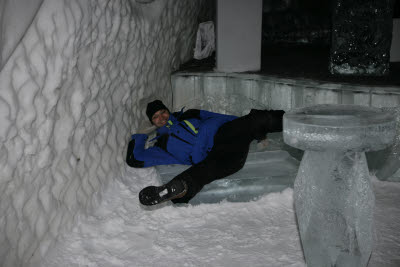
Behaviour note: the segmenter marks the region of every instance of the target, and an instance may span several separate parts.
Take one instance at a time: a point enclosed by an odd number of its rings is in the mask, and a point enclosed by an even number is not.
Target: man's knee
[[[171,200],[174,204],[181,203],[187,203],[203,188],[204,184],[203,184],[201,179],[197,179],[190,173],[190,169],[188,169],[188,170],[180,174],[174,178],[172,179],[176,179],[181,180],[185,182],[187,187],[187,191],[185,195],[181,198],[179,198]]]
[[[267,133],[276,132],[281,132],[283,129],[283,116],[286,111],[280,110],[260,110],[252,109],[248,115],[252,123],[252,128],[255,132],[256,138],[254,139],[260,140],[264,138]]]
[[[224,176],[227,176],[233,174],[237,172],[243,168],[246,162],[248,151],[244,151],[237,154],[239,155],[235,158],[237,159],[232,159],[229,165],[224,168],[226,172]]]
[[[280,110],[273,110],[269,111],[269,124],[268,129],[269,127],[269,132],[281,132],[283,129],[283,116],[285,112],[286,111]]]

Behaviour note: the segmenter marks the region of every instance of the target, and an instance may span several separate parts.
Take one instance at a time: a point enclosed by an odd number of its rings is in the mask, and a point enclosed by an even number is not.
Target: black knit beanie
[[[169,111],[169,109],[162,103],[163,102],[159,100],[155,100],[152,102],[148,103],[146,110],[146,114],[151,122],[152,122],[152,118],[155,113],[160,110],[165,109]]]

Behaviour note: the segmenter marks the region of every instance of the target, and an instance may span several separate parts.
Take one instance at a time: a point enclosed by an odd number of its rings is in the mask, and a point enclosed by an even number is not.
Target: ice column
[[[353,266],[366,266],[371,253],[373,240],[372,236],[373,222],[374,197],[371,186],[369,172],[364,151],[380,150],[393,143],[395,136],[395,118],[393,114],[374,108],[351,105],[319,105],[290,111],[284,115],[284,140],[287,144],[305,151],[295,182],[294,189],[295,208],[305,257],[308,266]]]
[[[389,73],[389,61],[392,36],[393,18],[393,0],[383,0],[379,1],[369,0],[360,1],[344,0],[336,0],[332,2],[332,27],[330,64],[329,69],[332,74],[347,75],[370,75],[381,76]]]

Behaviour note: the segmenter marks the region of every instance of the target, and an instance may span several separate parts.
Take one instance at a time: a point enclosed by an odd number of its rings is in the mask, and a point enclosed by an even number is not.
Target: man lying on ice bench
[[[142,205],[155,205],[170,200],[174,203],[187,203],[207,184],[213,181],[230,175],[240,170],[245,164],[251,141],[255,140],[262,140],[266,138],[267,133],[282,131],[282,124],[283,110],[253,110],[247,115],[240,117],[215,113],[203,110],[191,109],[170,114],[169,110],[159,99],[147,104],[146,113],[150,121],[157,129],[156,142],[153,147],[144,149],[148,134],[134,134],[128,146],[126,161],[129,166],[136,168],[148,167],[157,165],[176,164],[193,165],[162,186],[150,186],[143,189],[139,194],[139,199]]]

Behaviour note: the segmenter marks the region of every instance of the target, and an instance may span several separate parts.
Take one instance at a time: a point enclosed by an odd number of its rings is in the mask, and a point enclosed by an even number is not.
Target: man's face
[[[169,114],[170,115],[167,109],[162,109],[158,111],[152,116],[152,122],[155,126],[159,128],[165,125],[166,125],[167,122],[169,118]]]

